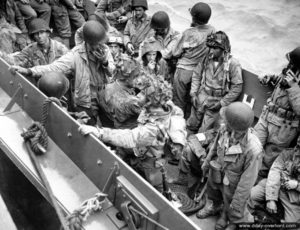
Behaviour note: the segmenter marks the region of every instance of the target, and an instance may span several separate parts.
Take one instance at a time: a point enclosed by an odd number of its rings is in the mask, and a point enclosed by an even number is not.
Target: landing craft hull
[[[58,203],[65,213],[69,214],[85,200],[94,196],[97,192],[102,191],[110,176],[112,176],[111,188],[108,192],[109,197],[103,206],[104,210],[89,217],[84,225],[85,229],[97,230],[102,229],[133,229],[124,221],[117,218],[117,214],[126,202],[141,212],[166,228],[174,230],[191,230],[200,229],[195,224],[179,211],[171,206],[169,202],[147,182],[105,146],[102,142],[91,136],[83,137],[78,131],[79,124],[64,111],[52,102],[49,108],[49,112],[46,127],[49,139],[48,153],[38,158],[48,179]],[[0,109],[1,113],[0,120],[0,148],[13,163],[44,197],[48,199],[47,193],[31,163],[23,141],[20,135],[24,128],[28,128],[33,121],[41,121],[42,105],[46,98],[41,92],[20,74],[12,75],[8,69],[8,65],[0,59]],[[140,229],[160,229],[156,225],[139,216],[135,215],[140,221]],[[3,112],[12,99],[16,101],[15,105],[7,111]]]

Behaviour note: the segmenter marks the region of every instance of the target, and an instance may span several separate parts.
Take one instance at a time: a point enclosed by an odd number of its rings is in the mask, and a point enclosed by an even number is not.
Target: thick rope
[[[99,211],[103,210],[102,204],[105,202],[105,197],[106,199],[107,195],[103,193],[97,193],[95,196],[83,202],[80,207],[74,210],[67,218],[68,223],[67,224],[71,230],[81,230],[83,229],[82,224],[88,217],[88,216],[97,211]]]
[[[50,185],[36,156],[37,154],[41,154],[45,153],[48,146],[48,136],[46,130],[44,126],[46,123],[49,111],[49,105],[54,102],[61,106],[61,104],[58,99],[54,98],[47,98],[43,104],[42,111],[42,118],[41,122],[35,122],[29,127],[27,131],[25,131],[20,135],[24,138],[26,147],[28,151],[30,158],[37,173],[46,189],[50,200],[55,210],[64,230],[69,230],[69,229],[64,218],[64,216],[53,193]]]

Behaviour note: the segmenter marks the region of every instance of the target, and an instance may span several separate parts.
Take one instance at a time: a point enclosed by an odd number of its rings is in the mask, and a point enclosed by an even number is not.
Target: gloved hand
[[[268,202],[267,200],[266,208],[269,213],[277,213],[277,206],[275,201],[273,200],[269,200]]]
[[[86,135],[91,134],[95,135],[97,138],[101,138],[101,137],[103,134],[103,130],[99,128],[93,126],[85,125],[81,125],[78,130],[82,135]]]
[[[217,111],[221,109],[221,107],[222,107],[220,102],[216,102],[218,103],[213,104],[209,109],[213,111]]]

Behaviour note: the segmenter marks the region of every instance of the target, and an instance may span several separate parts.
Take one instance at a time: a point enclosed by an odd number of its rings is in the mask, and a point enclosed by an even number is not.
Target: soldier
[[[97,123],[97,117],[100,116],[100,119],[106,119],[105,114],[101,105],[102,102],[105,85],[108,81],[107,76],[107,72],[112,72],[115,67],[112,56],[107,45],[104,44],[106,40],[106,31],[100,23],[95,21],[89,21],[84,24],[83,33],[85,42],[81,45],[77,46],[59,59],[48,65],[37,66],[27,69],[17,66],[11,67],[22,74],[26,74],[33,77],[38,77],[42,74],[49,71],[66,73],[73,72],[75,76],[75,85],[74,100],[76,113],[77,112],[85,111],[91,119],[89,120],[89,124],[94,125]]]
[[[277,75],[267,75],[259,78],[263,84],[268,84],[274,88],[272,95],[267,101],[267,105],[265,105],[261,114],[258,122],[254,128],[265,150],[265,154],[263,158],[263,164],[259,176],[266,179],[269,170],[273,162],[281,151],[283,149],[289,147],[291,143],[299,133],[300,99],[300,90],[299,86],[300,78],[300,47],[298,47],[286,55],[289,62],[288,66],[284,68],[281,74]]]
[[[109,36],[107,44],[109,47],[112,55],[115,62],[116,64],[118,61],[119,57],[121,57],[121,56],[124,51],[123,35],[121,33],[117,32],[118,33],[113,33]]]
[[[65,54],[69,51],[66,46],[59,42],[50,38],[51,31],[49,27],[46,22],[42,19],[36,18],[31,21],[28,28],[29,30],[29,34],[35,42],[26,47],[20,52],[14,53],[16,54],[3,55],[3,58],[8,62],[13,65],[17,65],[26,68],[30,68],[36,66],[49,64],[53,62]]]
[[[248,203],[248,207],[251,213],[255,215],[255,209],[259,208],[263,210],[266,210],[270,213],[277,213],[278,211],[277,204],[278,206],[279,201],[283,207],[284,211],[284,222],[294,222],[300,223],[300,136],[297,140],[297,145],[293,148],[283,150],[273,163],[267,178],[260,181],[251,191],[251,195]]]
[[[129,129],[117,130],[105,128],[101,129],[89,126],[81,126],[79,130],[83,134],[93,133],[95,135],[104,142],[120,147],[133,148],[137,163],[134,168],[148,181],[157,189],[161,189],[162,183],[162,176],[160,170],[162,164],[163,166],[164,147],[168,139],[172,143],[171,146],[173,153],[181,152],[183,147],[185,144],[186,133],[185,128],[185,121],[181,110],[173,104],[170,100],[172,97],[172,91],[170,86],[167,82],[157,79],[150,79],[151,85],[145,89],[146,103],[138,119],[138,126],[133,129]]]
[[[102,14],[98,12],[94,12],[94,14],[90,14],[88,18],[88,21],[98,21],[104,28],[107,33],[108,37],[113,36],[119,32],[114,27],[110,26],[105,16],[105,15]],[[84,42],[83,35],[83,26],[82,26],[76,31],[74,39],[75,41],[75,45],[78,45]]]
[[[250,127],[254,119],[254,114],[249,106],[241,102],[235,102],[224,108],[224,116],[225,126],[220,129],[208,154],[202,166],[204,176],[208,170],[208,166],[210,169],[208,178],[207,193],[208,199],[204,208],[195,215],[199,218],[205,218],[212,215],[215,215],[220,212],[222,213],[216,224],[216,229],[223,229],[230,230],[237,229],[236,223],[249,221],[246,211],[246,203],[250,195],[250,192],[256,180],[259,169],[261,165],[261,160],[263,149],[258,138],[254,135],[254,131]]]
[[[109,21],[110,25],[116,28],[119,32],[123,33],[127,22],[130,17],[131,19],[131,0],[101,0],[98,5],[96,11],[97,11],[105,15]]]
[[[125,47],[130,55],[132,55],[136,57],[139,55],[139,49],[140,45],[144,40],[146,37],[151,36],[151,33],[154,33],[150,26],[151,18],[144,12],[149,9],[148,8],[147,0],[132,0],[132,7],[133,15],[127,22],[124,32],[124,43]]]
[[[70,38],[72,34],[71,27],[71,22],[73,26],[75,29],[79,28],[84,24],[85,20],[81,13],[78,10],[76,6],[73,2],[72,0],[49,0],[49,5],[51,6],[54,23],[59,36],[62,42],[68,47],[69,47]]]
[[[44,20],[47,24],[49,26],[51,14],[51,9],[49,5],[43,0],[17,0],[16,3],[25,20],[26,20],[26,23],[28,23],[33,19],[38,17]]]
[[[210,18],[211,14],[211,9],[209,5],[205,3],[199,2],[193,6],[190,12],[192,17],[192,23],[191,28],[184,31],[179,41],[174,47],[172,52],[174,57],[178,58],[177,68],[174,77],[174,81],[173,85],[174,89],[174,103],[181,108],[184,112],[186,117],[189,112],[186,105],[190,103],[189,95],[190,87],[191,80],[194,69],[201,60],[206,56],[208,52],[208,48],[206,46],[206,40],[207,36],[215,31],[213,27],[207,24]]]
[[[172,52],[173,49],[178,41],[180,37],[180,33],[179,32],[174,30],[170,25],[170,21],[169,17],[167,13],[163,11],[159,11],[155,13],[154,13],[151,19],[151,28],[155,31],[154,38],[158,41],[159,41],[162,47],[160,51],[162,55],[162,59],[163,58],[167,61],[169,73],[169,77],[172,81],[175,73],[177,59],[173,57]]]
[[[152,37],[146,39],[141,46],[142,71],[143,71],[145,75],[149,75],[158,76],[158,75],[162,76],[165,80],[169,80],[168,69],[168,67],[166,62],[162,57],[161,51],[162,47],[159,41],[155,40],[156,39]]]
[[[230,55],[230,43],[226,33],[219,31],[214,34],[208,36],[206,43],[207,47],[209,47],[209,53],[202,62],[197,65],[192,76],[192,82],[190,94],[193,106],[192,109],[191,114],[187,122],[188,129],[193,132],[204,132],[212,128],[212,125],[217,117],[221,107],[227,106],[238,98],[242,90],[242,86],[243,82],[242,77],[242,70],[238,61]]]

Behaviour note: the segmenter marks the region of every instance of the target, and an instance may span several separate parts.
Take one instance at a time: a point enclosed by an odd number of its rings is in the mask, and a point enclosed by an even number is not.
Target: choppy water
[[[284,55],[289,51],[300,45],[300,0],[210,0],[206,2],[212,7],[212,16],[210,22],[217,30],[222,30],[226,32],[230,38],[232,49],[232,54],[239,59],[243,67],[257,74],[276,73],[280,71],[288,63]],[[188,9],[198,2],[197,0],[181,1],[183,0],[149,0],[150,15],[159,10],[163,10],[167,12],[171,19],[172,27],[180,31],[188,28],[191,22],[191,18]]]

